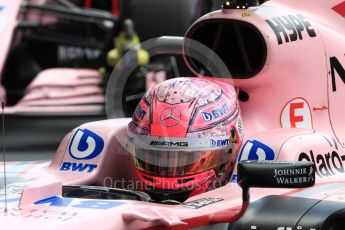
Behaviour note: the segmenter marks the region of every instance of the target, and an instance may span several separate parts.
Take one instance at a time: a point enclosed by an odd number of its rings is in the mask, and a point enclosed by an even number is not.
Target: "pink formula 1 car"
[[[345,225],[345,179],[345,138],[342,101],[345,96],[345,2],[334,0],[271,0],[260,5],[257,1],[238,1],[225,1],[222,9],[206,15],[195,22],[187,32],[183,51],[186,62],[193,72],[202,74],[197,78],[180,78],[170,80],[152,88],[141,100],[135,111],[132,119],[115,119],[84,124],[66,135],[51,162],[6,162],[6,170],[2,170],[1,212],[0,223],[1,229],[132,229],[204,229],[329,229],[343,229]],[[196,51],[202,51],[190,45],[191,41],[196,41],[209,51],[206,63],[194,57]],[[212,75],[214,67],[211,62],[221,60],[220,69],[225,66],[226,70]]]

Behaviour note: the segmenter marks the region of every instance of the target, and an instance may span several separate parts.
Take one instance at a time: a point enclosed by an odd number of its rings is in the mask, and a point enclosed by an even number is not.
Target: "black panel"
[[[78,115],[54,115],[56,116],[39,114],[27,115],[5,114],[6,147],[7,153],[18,151],[28,151],[33,152],[50,151],[54,152],[65,135],[73,129],[87,122],[106,119],[105,113],[99,113],[101,114],[86,115],[88,114]]]
[[[189,26],[198,18],[211,10],[212,4],[211,0],[166,0],[162,1],[152,0],[121,0],[121,18],[131,18],[134,22],[136,31],[137,31],[142,41],[152,38],[162,36],[183,36],[186,32]]]
[[[283,196],[269,196],[251,203],[251,204],[243,216],[237,221],[229,225],[229,230],[252,229],[264,230],[291,229],[300,229],[304,230],[313,229],[317,230],[344,229],[345,215],[345,203],[340,202],[322,201],[313,199]]]

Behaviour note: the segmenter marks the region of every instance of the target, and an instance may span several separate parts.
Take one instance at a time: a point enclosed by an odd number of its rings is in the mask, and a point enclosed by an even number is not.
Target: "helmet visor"
[[[221,171],[225,166],[227,162],[231,160],[233,152],[237,146],[236,144],[232,144],[220,149],[215,149],[207,151],[190,151],[182,150],[171,151],[134,147],[132,144],[129,149],[134,167],[140,171],[157,176],[169,177],[186,176],[204,172],[211,169],[215,169],[217,171]]]

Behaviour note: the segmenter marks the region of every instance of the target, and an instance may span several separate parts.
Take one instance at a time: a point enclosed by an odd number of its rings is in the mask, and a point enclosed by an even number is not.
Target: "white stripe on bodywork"
[[[292,196],[299,197],[307,197],[311,196],[325,192],[327,192],[333,190],[340,189],[344,189],[345,187],[345,183],[335,183],[333,184],[329,184],[317,186],[315,186],[311,188],[307,189],[303,191],[292,194]]]

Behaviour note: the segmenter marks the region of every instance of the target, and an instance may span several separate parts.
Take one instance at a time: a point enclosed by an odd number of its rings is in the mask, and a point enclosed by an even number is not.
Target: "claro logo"
[[[340,155],[335,151],[325,154],[316,154],[311,150],[310,149],[309,153],[302,152],[299,156],[298,160],[301,161],[310,161],[314,162],[315,166],[315,170],[316,174],[320,177],[326,177],[335,175],[341,173],[345,173],[344,163],[345,159],[345,155]]]

